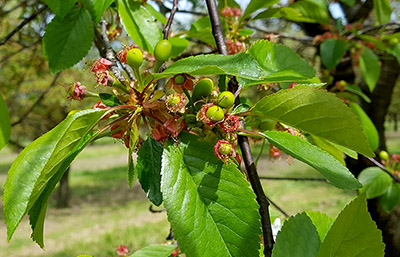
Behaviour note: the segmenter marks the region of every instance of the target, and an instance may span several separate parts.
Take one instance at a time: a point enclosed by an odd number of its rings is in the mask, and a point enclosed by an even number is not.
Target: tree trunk
[[[57,205],[56,203],[57,208],[65,208],[69,207],[70,197],[70,192],[69,183],[68,181],[70,168],[68,168],[62,177],[59,184],[59,188],[57,194]]]

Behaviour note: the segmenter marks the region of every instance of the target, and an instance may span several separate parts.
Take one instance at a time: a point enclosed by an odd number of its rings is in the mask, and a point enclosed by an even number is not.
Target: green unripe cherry
[[[133,68],[134,69],[138,69],[141,65],[143,62],[143,55],[141,50],[137,48],[133,48],[129,50],[126,56],[127,64]]]
[[[193,94],[192,96],[195,101],[205,97],[209,96],[212,91],[214,87],[214,84],[212,80],[208,78],[204,78],[200,80],[199,80],[197,84],[195,86],[193,90]]]
[[[390,156],[389,156],[388,152],[387,152],[383,150],[381,151],[380,151],[379,155],[381,159],[381,160],[385,160],[385,161],[389,159]]]
[[[183,75],[179,75],[174,78],[174,83],[178,85],[180,85],[184,83],[185,81],[185,77]]]
[[[219,153],[223,155],[229,155],[231,154],[233,149],[231,145],[227,143],[221,143],[219,147],[218,148]]]
[[[218,105],[224,108],[230,107],[234,104],[235,100],[235,98],[232,92],[228,91],[224,91],[220,93],[218,97]]]
[[[154,52],[154,56],[157,61],[161,62],[165,62],[170,56],[172,47],[171,43],[167,40],[164,39],[164,40],[159,41],[155,47]]]
[[[398,44],[399,43],[399,39],[397,38],[392,38],[389,40],[389,44],[393,46]]]
[[[224,116],[224,112],[222,108],[218,106],[214,105],[207,109],[206,114],[206,115],[210,120],[215,121],[219,121],[223,120]]]

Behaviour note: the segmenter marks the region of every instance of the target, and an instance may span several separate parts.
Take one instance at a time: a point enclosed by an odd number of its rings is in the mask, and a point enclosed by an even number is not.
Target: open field
[[[0,209],[0,257],[21,257],[34,256],[57,257],[71,257],[85,253],[100,257],[117,256],[115,249],[122,244],[127,245],[132,252],[149,244],[160,243],[164,241],[169,231],[169,225],[165,213],[150,213],[148,209],[150,204],[139,184],[135,183],[132,189],[127,188],[127,149],[121,144],[108,141],[108,144],[97,144],[86,148],[72,165],[70,176],[70,184],[72,192],[71,208],[65,209],[56,209],[54,199],[50,202],[45,223],[45,239],[46,251],[42,251],[30,238],[29,222],[27,218],[23,220],[10,243],[6,242],[6,231],[1,204]],[[327,183],[318,181],[290,181],[262,180],[266,194],[285,211],[290,215],[307,210],[318,210],[335,218],[342,208],[357,195],[355,191],[339,190]],[[290,166],[286,161],[286,157],[273,162],[266,158],[261,158],[259,165],[260,176],[285,177],[306,177],[321,178],[319,173],[306,165],[292,159]],[[6,177],[6,173],[15,155],[8,149],[3,149],[0,153],[0,174],[1,194]],[[392,132],[388,136],[388,147],[393,152],[400,152],[400,134]],[[273,208],[273,213],[280,214],[277,210]]]

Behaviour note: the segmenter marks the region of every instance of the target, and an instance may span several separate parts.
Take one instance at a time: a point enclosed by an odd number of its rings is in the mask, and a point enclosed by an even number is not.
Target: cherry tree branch
[[[241,149],[243,158],[250,183],[256,195],[256,199],[260,207],[259,210],[261,217],[261,222],[264,240],[264,253],[266,257],[270,257],[272,254],[272,250],[274,242],[273,238],[269,212],[269,202],[263,190],[257,171],[251,152],[249,142],[247,137],[238,135],[238,142]],[[228,54],[223,33],[215,0],[206,0],[208,10],[211,22],[212,30],[217,46],[218,52],[224,55]],[[238,82],[233,78],[230,82],[231,86],[230,88],[233,93],[238,89]],[[236,98],[237,104],[238,104],[240,98]],[[242,121],[240,125],[244,127],[244,122]]]
[[[47,6],[43,6],[40,8],[30,16],[22,21],[18,26],[14,29],[6,36],[1,40],[0,41],[0,46],[5,44],[9,39],[19,31],[27,24],[33,20],[41,13],[47,9]]]
[[[39,105],[42,100],[43,100],[45,96],[56,83],[58,79],[61,74],[61,72],[56,74],[51,83],[47,88],[47,89],[42,92],[42,93],[30,107],[23,113],[19,119],[11,124],[11,126],[15,126],[19,124],[24,121],[25,118],[33,111],[35,107]]]
[[[169,34],[170,30],[175,14],[178,10],[178,0],[173,0],[173,7],[170,11],[170,15],[168,19],[168,21],[164,29],[163,28],[164,39],[168,39]]]
[[[369,160],[374,164],[381,169],[391,177],[395,182],[400,183],[400,178],[385,168],[386,167],[379,162],[373,158],[369,157],[365,157]]]

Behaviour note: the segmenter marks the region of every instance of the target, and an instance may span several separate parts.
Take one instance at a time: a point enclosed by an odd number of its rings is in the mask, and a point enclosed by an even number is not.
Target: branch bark
[[[250,149],[248,138],[244,136],[238,136],[238,143],[241,149],[243,158],[250,183],[256,195],[256,199],[260,207],[259,210],[261,216],[261,220],[264,242],[264,256],[269,257],[272,255],[272,250],[274,242],[273,238],[269,212],[269,203],[268,199],[264,193]],[[215,0],[206,0],[206,2],[211,22],[213,35],[217,45],[218,52],[224,55],[228,54],[223,33]],[[238,86],[237,80],[233,78],[230,82],[230,89],[233,93],[237,90]],[[244,123],[242,120],[241,125],[244,129]],[[236,105],[239,101],[239,98],[236,98]]]
[[[18,26],[14,29],[5,37],[1,40],[0,41],[0,46],[5,44],[9,39],[19,31],[26,25],[34,19],[41,13],[45,11],[47,8],[47,6],[43,6],[40,8],[30,16],[22,21]]]

